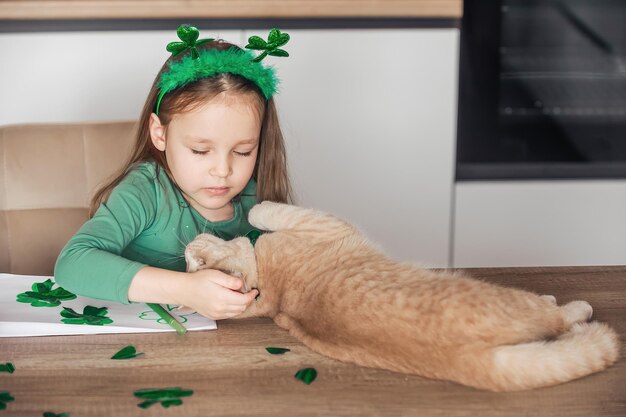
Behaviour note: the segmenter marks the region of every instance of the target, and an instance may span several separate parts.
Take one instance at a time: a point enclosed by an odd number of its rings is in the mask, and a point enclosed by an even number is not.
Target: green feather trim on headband
[[[231,48],[227,50],[206,49],[199,52],[199,56],[195,60],[190,54],[178,61],[170,64],[168,71],[162,74],[159,83],[160,91],[155,112],[157,116],[161,101],[164,95],[178,88],[200,79],[214,76],[221,73],[229,73],[241,76],[255,83],[262,92],[266,99],[271,98],[277,90],[278,80],[272,67],[265,67],[259,62],[252,62],[255,57],[250,51]]]

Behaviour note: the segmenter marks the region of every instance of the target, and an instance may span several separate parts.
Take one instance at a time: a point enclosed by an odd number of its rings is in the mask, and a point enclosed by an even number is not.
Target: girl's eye
[[[192,149],[191,148],[192,153],[198,155],[203,155],[205,154],[209,152],[207,151],[200,151]]]
[[[246,157],[251,155],[252,151],[243,152],[239,152],[235,151],[235,155],[236,154],[240,156]]]

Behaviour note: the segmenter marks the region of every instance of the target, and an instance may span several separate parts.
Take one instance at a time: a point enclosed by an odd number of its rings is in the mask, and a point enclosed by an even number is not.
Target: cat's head
[[[225,241],[211,234],[200,234],[191,242],[186,246],[185,253],[185,257],[187,265],[187,272],[194,272],[201,269],[218,269],[228,274],[242,278],[244,282],[243,292],[246,292],[253,288],[258,288],[258,277],[256,267],[256,261],[253,248],[248,238],[237,238],[230,241]]]
[[[187,267],[187,272],[195,272],[198,270],[208,268],[206,265],[206,261],[203,252],[209,245],[211,235],[207,234],[199,234],[194,240],[187,244],[184,254]]]

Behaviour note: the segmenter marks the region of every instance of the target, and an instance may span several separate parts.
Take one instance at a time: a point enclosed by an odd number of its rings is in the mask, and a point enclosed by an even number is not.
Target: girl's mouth
[[[226,195],[229,191],[230,187],[208,187],[203,190],[205,190],[211,195],[217,196],[221,196]]]

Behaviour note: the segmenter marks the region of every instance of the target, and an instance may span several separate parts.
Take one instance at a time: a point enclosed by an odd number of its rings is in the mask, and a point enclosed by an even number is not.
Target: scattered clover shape
[[[108,309],[104,307],[99,308],[91,306],[85,306],[82,314],[76,312],[70,308],[64,307],[60,314],[65,318],[60,321],[67,324],[76,324],[99,325],[103,325],[113,323],[113,320],[107,317]]]
[[[215,39],[211,38],[202,39],[198,40],[199,32],[196,27],[188,25],[180,25],[177,30],[177,36],[182,42],[174,41],[176,42],[171,42],[166,46],[166,50],[172,53],[172,57],[176,56],[190,49],[191,53],[192,59],[198,59],[199,55],[197,47],[212,41]]]
[[[271,354],[274,355],[280,355],[291,351],[287,348],[275,347],[266,347],[266,351]]]
[[[296,378],[300,380],[306,384],[309,385],[316,379],[317,375],[317,373],[316,369],[312,368],[303,368],[298,371],[294,376]]]
[[[290,38],[289,34],[283,33],[278,29],[275,28],[270,30],[268,37],[268,41],[266,41],[262,38],[258,36],[249,36],[248,43],[245,48],[264,51],[251,61],[255,62],[259,62],[264,59],[267,55],[279,57],[287,57],[289,56],[288,52],[282,49],[279,49],[280,46],[286,45]]]
[[[7,391],[0,391],[0,410],[3,410],[7,408],[7,403],[11,401],[14,401],[15,398],[11,396],[9,392]]]
[[[33,290],[18,294],[16,300],[17,302],[26,303],[30,303],[31,306],[36,307],[54,307],[60,305],[61,301],[65,301],[75,299],[76,295],[60,287],[58,287],[52,290],[53,285],[55,284],[51,279],[47,279],[46,281],[38,283],[34,283],[31,288]]]
[[[138,356],[143,355],[143,353],[139,352],[137,352],[135,347],[131,345],[128,345],[120,350],[111,357],[111,359],[116,360],[124,360],[134,358]]]
[[[155,320],[158,324],[168,325],[168,323],[162,318],[153,310],[147,310],[149,311],[144,311],[140,314],[139,318],[143,320]],[[175,313],[176,307],[168,304],[165,308],[169,312],[174,311],[174,314],[178,320],[180,324],[186,323],[188,320],[187,316],[192,316],[196,312],[180,315]]]
[[[162,407],[167,408],[171,406],[177,406],[182,405],[182,401],[179,397],[187,397],[193,395],[193,390],[188,390],[177,387],[170,387],[172,388],[156,389],[146,389],[135,391],[134,395],[139,398],[147,400],[137,405],[139,407],[144,409],[161,402]]]
[[[8,362],[7,362],[3,364],[0,364],[0,372],[5,372],[12,373],[15,371],[15,367],[12,363]]]

